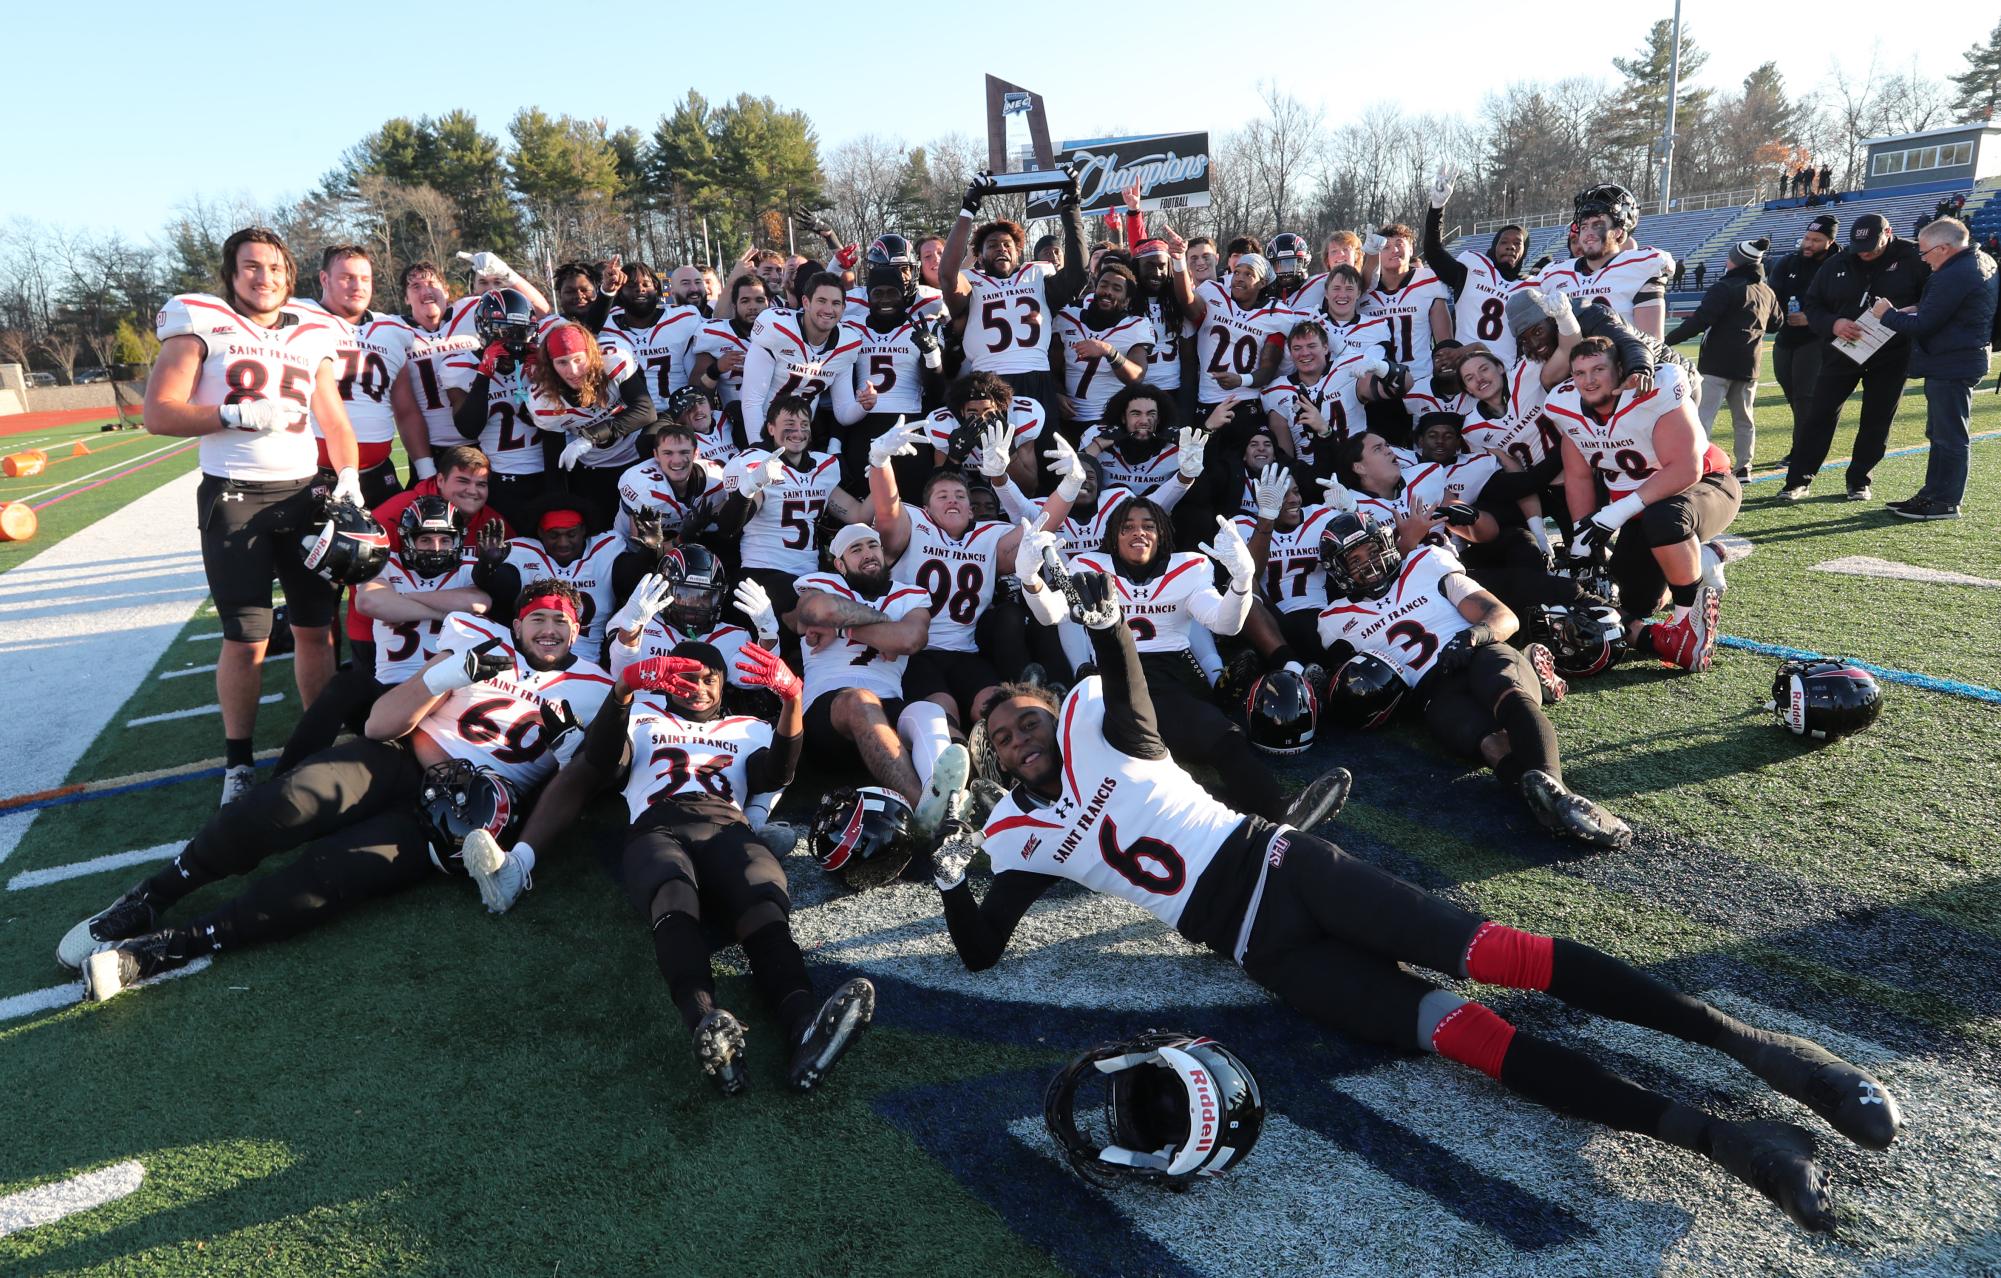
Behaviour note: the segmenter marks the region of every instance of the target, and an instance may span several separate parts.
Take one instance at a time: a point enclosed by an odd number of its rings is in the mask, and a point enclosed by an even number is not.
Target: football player
[[[510,288],[486,294],[477,301],[474,322],[482,349],[477,352],[454,352],[445,358],[443,371],[454,424],[462,442],[474,442],[491,463],[489,502],[513,523],[521,523],[545,489],[547,460],[531,424],[529,372],[524,364],[533,347],[537,322],[528,296]]]
[[[1358,312],[1365,318],[1380,318],[1387,321],[1390,359],[1410,368],[1413,379],[1431,375],[1434,342],[1453,338],[1454,328],[1451,295],[1441,280],[1416,257],[1416,236],[1406,224],[1396,223],[1382,226],[1376,234],[1382,238],[1379,276],[1376,286],[1363,295]]]
[[[702,311],[692,304],[663,304],[656,272],[644,262],[626,265],[624,285],[616,293],[618,304],[606,318],[605,329],[622,335],[636,357],[637,371],[651,393],[657,414],[666,414],[674,392],[689,384],[690,366],[689,348],[707,321]]]
[[[635,516],[652,512],[665,538],[690,541],[707,533],[719,518],[728,497],[722,479],[724,464],[699,454],[696,431],[675,419],[651,432],[652,447],[649,459],[626,470],[619,480],[619,508],[611,530],[628,539],[633,537]],[[704,393],[685,386],[669,402],[696,401],[706,404]]]
[[[1390,373],[1382,348],[1364,343],[1331,358],[1327,326],[1314,318],[1295,323],[1286,341],[1293,373],[1274,381],[1260,396],[1266,420],[1280,446],[1305,472],[1322,476],[1331,473],[1334,451],[1352,434],[1366,429],[1366,404],[1383,396],[1376,377]]]
[[[1169,393],[1148,383],[1127,386],[1111,398],[1104,411],[1105,423],[1087,428],[1083,438],[1083,451],[1099,460],[1106,483],[1140,496],[1150,496],[1179,476],[1185,488],[1200,476],[1204,438],[1176,430],[1174,403]],[[1182,437],[1194,446],[1193,475],[1182,473]]]
[[[1366,292],[1363,275],[1352,266],[1336,265],[1327,273],[1319,306],[1307,316],[1324,330],[1331,361],[1368,352],[1387,359],[1393,358],[1396,347],[1389,318],[1365,316],[1360,306]]]
[[[602,329],[615,300],[612,294],[601,291],[596,267],[588,263],[570,262],[557,267],[554,277],[557,307],[555,318],[580,324],[594,335]]]
[[[319,274],[320,300],[294,299],[292,305],[311,318],[332,322],[340,335],[335,348],[341,397],[356,440],[364,506],[374,508],[403,487],[390,454],[399,434],[409,455],[428,454],[428,432],[405,370],[416,333],[400,316],[371,312],[368,308],[373,296],[373,261],[366,247],[346,243],[325,249]],[[332,470],[322,441],[320,463],[323,481],[331,480]]]
[[[1250,551],[1259,585],[1259,597],[1271,611],[1286,650],[1266,653],[1280,665],[1290,661],[1306,662],[1316,660],[1323,652],[1318,633],[1318,615],[1327,598],[1326,576],[1320,557],[1320,534],[1335,511],[1326,504],[1307,505],[1294,473],[1275,461],[1264,466],[1253,483],[1253,509],[1234,520]]]
[[[1241,387],[1261,388],[1275,378],[1283,361],[1285,336],[1297,320],[1290,311],[1264,296],[1272,275],[1269,263],[1257,253],[1242,254],[1231,268],[1227,284],[1212,280],[1196,286],[1185,269],[1172,272],[1178,301],[1196,330],[1197,363],[1200,373],[1196,396],[1199,411],[1206,414]],[[1176,262],[1186,248],[1173,230],[1162,231]]]
[[[1144,380],[1150,385],[1169,391],[1178,391],[1182,384],[1181,362],[1184,344],[1194,337],[1195,329],[1184,314],[1172,281],[1172,256],[1164,239],[1141,239],[1134,247],[1132,265],[1144,314],[1153,326],[1155,344],[1150,351]]]
[[[744,580],[730,596],[726,571],[716,554],[699,544],[665,548],[656,561],[654,569],[639,579],[624,605],[607,621],[609,669],[616,678],[637,663],[672,654],[684,642],[700,642],[715,648],[725,658],[728,684],[742,688],[753,687],[735,671],[735,663],[746,643],[775,650],[781,630],[768,598],[754,581]],[[724,603],[733,601],[751,629],[724,619]]]
[[[876,287],[894,284],[902,301],[905,318],[911,321],[927,321],[935,328],[947,311],[940,288],[923,280],[919,255],[906,237],[891,233],[877,237],[861,257],[862,269],[860,286],[847,292],[844,319],[863,326],[878,307],[872,295]],[[870,275],[885,270],[890,276],[871,282]]]
[[[1617,184],[1599,184],[1579,193],[1574,199],[1575,256],[1542,270],[1537,284],[1544,292],[1569,296],[1585,303],[1600,302],[1637,330],[1659,340],[1666,333],[1666,291],[1676,263],[1666,251],[1637,244],[1633,237],[1639,220],[1638,205],[1631,193]]]
[[[764,428],[771,447],[744,452],[724,472],[725,490],[731,493],[720,522],[725,529],[739,529],[739,561],[744,574],[764,588],[788,628],[798,633],[792,613],[797,603],[794,581],[817,570],[820,560],[814,532],[824,513],[842,525],[866,518],[864,504],[838,487],[839,458],[811,450],[812,405],[800,396],[781,396],[768,404]]]
[[[1711,1159],[1779,1204],[1800,1226],[1825,1231],[1835,1224],[1826,1174],[1813,1160],[1811,1133],[1790,1123],[1726,1121],[1629,1081],[1573,1049],[1519,1030],[1485,1007],[1414,973],[1403,964],[1493,985],[1546,991],[1576,1007],[1720,1050],[1866,1148],[1884,1149],[1902,1125],[1898,1105],[1881,1082],[1808,1040],[1754,1028],[1591,947],[1494,923],[1366,863],[1305,830],[1279,828],[1205,797],[1171,758],[1156,705],[1112,588],[1084,576],[1072,617],[1088,627],[1099,672],[1059,700],[1048,690],[1017,685],[989,711],[986,724],[997,759],[1013,788],[988,816],[982,833],[945,838],[932,862],[952,943],[969,971],[993,967],[1032,904],[1063,878],[1137,905],[1189,940],[1237,962],[1247,975],[1318,1024],[1400,1050],[1433,1052],[1486,1073],[1519,1094],[1574,1116],[1655,1138]],[[982,841],[994,872],[984,899],[976,898],[964,874]],[[1046,583],[1024,580],[1025,596],[1046,623],[1062,615]]]
[[[1631,642],[1688,671],[1708,670],[1717,638],[1722,590],[1719,557],[1709,543],[1726,531],[1741,505],[1742,490],[1722,452],[1706,438],[1690,402],[1689,385],[1678,365],[1663,365],[1643,393],[1621,389],[1627,376],[1612,342],[1596,337],[1581,339],[1571,351],[1570,380],[1551,392],[1545,410],[1562,432],[1566,498],[1574,527],[1567,549],[1574,565],[1608,561]],[[1667,594],[1674,610],[1669,623],[1648,622]],[[1598,480],[1603,482],[1608,502],[1597,507]]]
[[[1471,249],[1454,255],[1442,242],[1444,211],[1458,179],[1457,167],[1449,163],[1441,167],[1434,180],[1424,231],[1423,261],[1454,294],[1454,334],[1461,343],[1481,342],[1507,365],[1515,359],[1514,339],[1506,317],[1505,298],[1522,282],[1528,234],[1522,226],[1511,224],[1496,229],[1486,254]]]
[[[202,480],[195,494],[204,570],[224,636],[215,678],[227,750],[222,803],[229,804],[255,784],[253,737],[262,685],[261,670],[272,623],[272,580],[283,582],[295,652],[294,673],[302,705],[312,705],[334,672],[335,648],[331,630],[339,588],[307,567],[297,549],[300,534],[324,517],[325,493],[316,489],[322,452],[336,473],[332,500],[362,503],[357,450],[341,398],[336,350],[342,334],[332,320],[311,318],[287,306],[297,276],[294,259],[276,232],[248,227],[231,235],[222,246],[219,295],[189,293],[170,298],[155,321],[161,345],[147,382],[144,426],[154,436],[197,438]],[[324,443],[317,443],[308,420],[318,422]]]
[[[1138,298],[1138,280],[1130,269],[1115,261],[1098,268],[1090,295],[1064,310],[1057,316],[1058,356],[1065,384],[1064,406],[1072,433],[1081,437],[1105,419],[1106,408],[1115,395],[1143,380],[1156,341],[1151,320],[1131,309]]]
[[[863,329],[840,319],[845,303],[843,284],[838,276],[821,270],[808,278],[801,290],[802,303],[797,310],[766,309],[756,320],[745,355],[741,404],[745,423],[767,422],[768,406],[781,399],[798,398],[806,402],[810,414],[824,392],[840,380],[849,378],[867,337]]]
[[[58,949],[58,960],[83,971],[87,995],[101,1001],[195,959],[300,934],[369,899],[402,890],[460,861],[447,821],[426,819],[425,807],[465,816],[467,799],[480,800],[473,822],[507,823],[526,808],[532,794],[581,744],[584,731],[613,685],[608,673],[573,654],[579,601],[565,583],[532,581],[515,603],[512,629],[461,612],[447,620],[437,656],[377,700],[363,736],[342,741],[223,807],[170,863],[66,934]],[[195,891],[228,877],[246,875],[278,853],[303,847],[300,856],[183,925],[161,928],[162,914]]]
[[[728,436],[733,446],[732,456],[753,444],[743,419],[741,402],[744,365],[756,320],[767,308],[769,295],[763,281],[753,273],[733,277],[728,289],[729,309],[702,327],[690,347],[692,385],[718,396],[726,428],[722,433]]]
[[[708,284],[700,267],[690,264],[675,268],[668,279],[668,299],[672,306],[692,309],[700,320],[710,318],[708,307]]]
[[[656,413],[650,387],[622,346],[608,352],[581,324],[566,320],[546,327],[538,354],[527,366],[530,422],[536,429],[563,440],[558,466],[568,473],[569,486],[601,510],[615,509],[619,477],[638,459],[634,435],[655,423]]]
[[[482,574],[481,583],[498,602],[516,597],[515,583],[547,578],[561,581],[577,595],[577,653],[600,661],[604,650],[605,622],[617,601],[614,583],[620,575],[618,561],[623,556],[645,557],[649,552],[629,545],[619,533],[590,531],[599,517],[587,500],[560,493],[547,495],[539,501],[523,527],[533,532],[512,539],[490,575]]]
[[[411,454],[413,483],[433,476],[435,455],[465,442],[454,424],[446,362],[455,355],[470,355],[476,363],[481,344],[475,329],[475,314],[481,294],[452,300],[445,274],[437,264],[426,260],[412,263],[403,270],[402,279],[406,308],[413,335],[407,366],[419,411],[424,419],[429,448]]]
[[[1009,382],[996,373],[964,373],[946,388],[944,407],[930,414],[923,423],[936,466],[971,466],[989,425],[1005,421],[1015,448],[1007,476],[1022,494],[1039,490],[1035,445],[1043,439],[1046,418],[1042,404],[1031,397],[1013,394]]]
[[[884,236],[870,246],[860,323],[865,343],[850,375],[835,382],[832,395],[834,416],[843,427],[841,444],[843,487],[852,494],[867,491],[866,461],[873,440],[905,419],[917,419],[942,401],[944,392],[942,335],[945,310],[941,298],[920,296],[915,262],[901,236]],[[929,461],[912,450],[911,460],[899,463],[912,483],[921,482]],[[854,293],[849,293],[849,315],[855,316]]]

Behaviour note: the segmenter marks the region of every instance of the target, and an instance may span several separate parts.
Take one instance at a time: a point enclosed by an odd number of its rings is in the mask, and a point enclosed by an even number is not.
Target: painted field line
[[[187,780],[221,776],[225,770],[224,759],[214,758],[187,764],[68,785],[0,798],[0,814],[30,811],[142,791]],[[254,756],[258,764],[267,764],[280,756],[280,750],[267,750]],[[0,860],[5,860],[9,848],[0,847]]]
[[[1929,691],[1964,697],[1993,704],[2001,704],[2001,690],[1882,666],[1851,658],[1842,658],[1880,678]],[[1807,660],[1824,659],[1828,654],[1763,643],[1724,634],[1716,641],[1723,646],[1791,660]]]
[[[82,1001],[85,993],[82,979],[46,988],[0,1000],[0,1022],[64,1007]],[[157,976],[142,984],[147,985],[195,974],[211,965],[213,957],[205,955],[189,962],[185,967]]]
[[[186,636],[184,640],[188,642],[219,641],[225,637],[222,632],[210,632]]]
[[[1907,564],[1868,556],[1845,556],[1811,566],[1812,570],[1826,573],[1918,582],[1932,584],[1968,586],[1978,588],[2001,589],[2001,580]]]
[[[87,481],[121,467],[130,465],[183,445],[184,441],[177,439],[160,445],[150,451],[116,461],[97,470],[65,480],[18,500],[32,502],[37,499]],[[125,443],[135,442],[138,437],[127,437],[102,446],[106,449]],[[51,458],[51,464],[68,458]]]
[[[19,873],[7,882],[7,890],[17,891],[118,869],[173,858],[186,846],[185,840],[153,847],[105,855],[81,862]]]
[[[138,1190],[145,1174],[144,1166],[137,1160],[127,1160],[97,1170],[8,1195],[0,1199],[0,1237],[50,1223],[125,1198]]]
[[[1925,453],[1930,450],[1930,444],[1907,447],[1886,452],[1883,459],[1889,459]],[[1759,483],[1783,480],[1789,473],[1785,470],[1776,470],[1766,474],[1755,475],[1742,483]],[[1817,473],[1847,466],[1852,458],[1841,458],[1828,460],[1818,468]],[[2001,430],[1978,433],[1970,436],[1970,442],[1976,443],[2001,438]]]
[[[219,703],[130,719],[125,723],[127,728],[220,713]],[[258,700],[259,705],[273,704],[283,700],[283,693],[274,693],[261,696]]]
[[[150,460],[141,461],[120,472],[31,507],[38,512],[113,482],[159,463],[180,455],[198,446],[198,441],[190,441],[187,445],[162,454],[150,455]]]
[[[163,672],[158,676],[158,680],[168,680],[214,672],[217,668],[217,664],[211,664]],[[264,657],[265,663],[290,661],[294,659],[295,652]]]

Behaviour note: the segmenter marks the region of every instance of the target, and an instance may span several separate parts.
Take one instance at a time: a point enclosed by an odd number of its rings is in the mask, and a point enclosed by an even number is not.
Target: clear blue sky
[[[1392,99],[1413,112],[1472,113],[1485,94],[1509,81],[1616,75],[1609,59],[1631,53],[1670,4],[1620,6],[1435,0],[1429,5],[1242,6],[1174,0],[1100,7],[1036,0],[985,7],[955,2],[900,6],[902,23],[851,5],[817,3],[585,6],[501,3],[434,6],[377,2],[177,6],[121,1],[7,6],[0,111],[11,126],[0,170],[0,222],[18,216],[149,237],[189,198],[244,195],[263,204],[305,193],[343,150],[387,119],[467,108],[496,137],[523,104],[648,130],[691,86],[715,101],[746,91],[807,112],[825,149],[869,131],[915,143],[948,131],[984,137],[982,73],[991,72],[1043,93],[1056,138],[1236,127],[1255,113],[1260,79],[1325,110],[1330,125],[1357,116],[1368,103]],[[1927,8],[1924,23],[1892,24],[1881,6],[1829,0],[1811,6],[1812,16],[1736,31],[1748,9],[1724,0],[1686,0],[1682,18],[1711,57],[1700,83],[1731,89],[1760,61],[1776,59],[1796,96],[1824,80],[1837,58],[1860,73],[1874,41],[1879,67],[1943,76],[1964,66],[1958,50],[1987,34],[1995,15],[1973,5],[1960,15]],[[1427,57],[1415,25],[1393,35],[1382,24],[1427,10],[1470,51],[1517,39],[1531,56],[1512,64],[1483,54]],[[1177,66],[1195,81],[1188,92],[1163,92],[1168,76],[1149,68],[1128,84],[1108,73],[1147,64]],[[1141,56],[1065,32],[1085,27],[1125,26]],[[1021,51],[1008,52],[986,15],[1020,15]],[[1557,35],[1556,18],[1587,20],[1594,29]],[[1946,39],[1946,48],[1924,48],[1914,27]],[[715,53],[743,40],[756,55]],[[732,17],[773,14],[757,27]],[[1272,15],[1292,12],[1283,37]],[[1371,52],[1401,44],[1401,57]]]

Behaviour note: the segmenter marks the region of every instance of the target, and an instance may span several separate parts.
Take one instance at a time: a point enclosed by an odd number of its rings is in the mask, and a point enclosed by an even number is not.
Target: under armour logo
[[[244,494],[237,492],[226,492],[221,495],[220,500],[225,501],[241,501],[245,500]]]

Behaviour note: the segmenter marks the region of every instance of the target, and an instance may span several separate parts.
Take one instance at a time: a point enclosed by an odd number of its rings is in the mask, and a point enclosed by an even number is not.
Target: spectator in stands
[[[1818,190],[1824,194],[1832,192],[1832,175],[1833,171],[1831,165],[1823,164],[1820,168],[1818,174]]]
[[[1898,334],[1859,363],[1837,347],[1824,356],[1805,421],[1797,432],[1790,466],[1779,500],[1799,502],[1830,449],[1842,407],[1859,384],[1864,389],[1857,435],[1846,478],[1849,501],[1867,501],[1871,496],[1870,475],[1883,454],[1891,420],[1901,399],[1911,353],[1910,340]],[[1898,239],[1884,214],[1868,212],[1851,225],[1849,249],[1818,272],[1804,302],[1812,330],[1826,339],[1856,340],[1865,334],[1858,321],[1869,300],[1881,296],[1897,307],[1915,305],[1929,268],[1912,241]]]
[[[1770,283],[1786,316],[1772,347],[1773,372],[1790,406],[1795,440],[1804,421],[1827,342],[1809,326],[1803,303],[1807,291],[1822,265],[1838,250],[1839,219],[1828,213],[1813,218],[1802,238],[1798,251],[1784,259],[1771,274]],[[1790,466],[1791,448],[1785,456],[1771,464],[1775,467]]]
[[[1917,305],[1897,310],[1889,299],[1878,299],[1871,308],[1877,319],[1894,331],[1915,339],[1908,373],[1925,378],[1929,453],[1925,483],[1914,497],[1888,505],[1892,513],[1909,520],[1957,519],[1968,473],[1972,389],[1988,370],[1997,298],[1996,263],[1972,245],[1967,225],[1952,217],[1934,219],[1919,237],[1919,250],[1931,271]]]
[[[1695,287],[1702,290],[1705,286],[1705,281],[1707,269],[1705,262],[1698,262],[1695,267]]]
[[[1677,259],[1673,277],[1672,288],[1677,291],[1683,289],[1687,263],[1681,259]]]
[[[1671,347],[1698,334],[1704,334],[1697,365],[1703,380],[1698,410],[1704,433],[1711,434],[1719,406],[1727,400],[1733,421],[1735,472],[1740,481],[1750,476],[1755,440],[1753,409],[1763,337],[1779,326],[1782,310],[1764,275],[1763,260],[1770,241],[1763,238],[1736,243],[1729,251],[1726,274],[1706,290],[1698,309],[1664,337]]]

